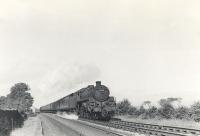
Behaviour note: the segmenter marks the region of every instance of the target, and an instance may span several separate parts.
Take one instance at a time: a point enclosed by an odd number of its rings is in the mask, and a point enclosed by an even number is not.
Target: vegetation
[[[131,115],[132,117],[144,119],[172,119],[189,120],[200,121],[200,102],[195,102],[192,106],[188,107],[181,105],[181,98],[167,98],[165,99],[160,99],[157,106],[153,105],[152,105],[151,101],[144,101],[142,105],[138,107],[136,107],[132,106],[128,99],[125,99],[117,103],[116,115]],[[177,103],[177,105],[174,104]]]
[[[13,86],[12,86],[10,90],[10,94],[7,95],[7,97],[2,96],[1,98],[0,96],[0,109],[12,109],[16,110],[20,112],[26,112],[30,111],[30,107],[32,106],[33,102],[33,98],[29,92],[28,92],[30,89],[28,85],[24,83],[18,83]]]
[[[30,107],[31,109],[33,102],[33,98],[29,92],[28,92],[30,89],[28,85],[24,83],[18,83],[11,87],[10,92],[6,97],[4,96],[0,97],[0,136],[9,136],[10,133],[12,129],[17,128],[22,126],[24,121],[27,117],[27,115],[25,115],[31,111]]]
[[[8,111],[0,110],[0,136],[9,136],[11,131],[15,128],[23,127],[22,126],[24,121],[24,117],[22,113],[21,115],[18,111],[10,110],[12,111]]]

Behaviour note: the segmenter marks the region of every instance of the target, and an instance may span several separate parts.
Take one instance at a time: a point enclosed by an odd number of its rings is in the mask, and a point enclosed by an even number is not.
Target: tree
[[[160,99],[159,103],[161,107],[164,107],[166,105],[172,105],[172,103],[176,102],[180,102],[181,100],[181,98],[168,98],[164,99]]]
[[[149,118],[156,118],[154,117],[158,116],[158,111],[157,107],[153,106],[152,105],[148,111]]]
[[[1,96],[0,99],[0,109],[5,109],[6,107],[6,97],[5,96]]]
[[[128,114],[128,112],[131,106],[131,104],[128,99],[125,99],[121,101],[122,102],[117,103],[117,114],[123,115]]]
[[[143,106],[147,107],[149,110],[151,107],[151,101],[144,101],[142,105]]]
[[[164,105],[161,109],[160,107],[159,112],[161,116],[162,117],[168,119],[170,119],[174,117],[175,111],[175,110],[172,105],[168,104]]]
[[[28,91],[30,90],[29,86],[25,83],[18,83],[16,84],[10,89],[11,93],[7,95],[7,103],[9,108],[15,109],[21,112],[27,111],[29,110],[33,103],[33,97],[31,95]]]
[[[160,99],[159,103],[161,107],[159,110],[160,115],[164,118],[169,119],[175,117],[175,112],[176,114],[175,109],[172,104],[175,102],[180,102],[181,100],[181,98],[167,98],[165,99]]]
[[[190,111],[191,109],[190,113],[191,111],[191,117],[196,121],[200,121],[200,102],[196,102],[191,106]]]
[[[143,105],[141,106],[140,106],[139,110],[140,114],[144,114],[145,113],[145,109]]]

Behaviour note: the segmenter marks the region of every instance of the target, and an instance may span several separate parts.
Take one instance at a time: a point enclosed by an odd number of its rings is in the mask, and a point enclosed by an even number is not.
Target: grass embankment
[[[191,120],[186,120],[170,119],[144,119],[138,118],[131,116],[116,116],[116,118],[119,118],[125,121],[133,122],[144,123],[153,124],[167,126],[181,127],[195,129],[200,129],[200,123],[195,122]]]

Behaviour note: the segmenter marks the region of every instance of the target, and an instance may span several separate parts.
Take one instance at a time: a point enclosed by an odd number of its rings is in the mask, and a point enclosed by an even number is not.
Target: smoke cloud
[[[72,92],[76,90],[74,89],[80,89],[77,87],[85,87],[82,85],[88,85],[89,83],[93,83],[100,75],[100,71],[98,67],[96,65],[89,63],[91,64],[76,64],[72,63],[74,64],[63,64],[59,66],[53,70],[50,70],[42,80],[40,83],[39,88],[39,89],[41,93],[39,94],[42,101],[40,104],[47,104],[47,102],[53,101],[58,99],[59,98],[63,97]]]
[[[55,115],[62,117],[63,118],[74,120],[78,120],[78,116],[75,114],[71,113],[67,113],[63,112],[65,113],[61,112],[59,112]]]

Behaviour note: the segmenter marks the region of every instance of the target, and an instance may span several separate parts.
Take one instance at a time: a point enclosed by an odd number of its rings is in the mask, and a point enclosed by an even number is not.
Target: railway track
[[[125,135],[121,134],[108,130],[104,129],[94,126],[83,123],[81,124],[83,124],[90,127],[103,131],[107,133],[108,134],[112,134],[118,136],[123,136]],[[79,123],[81,123],[80,121]]]
[[[164,126],[152,124],[138,123],[134,122],[130,122],[118,120],[112,120],[108,122],[101,121],[97,121],[84,119],[79,119],[85,121],[86,121],[97,124],[101,125],[118,129],[126,130],[127,131],[134,132],[151,135],[164,136],[184,136],[193,135],[195,136],[200,135],[200,130],[196,129],[185,128],[179,127],[168,126]]]

